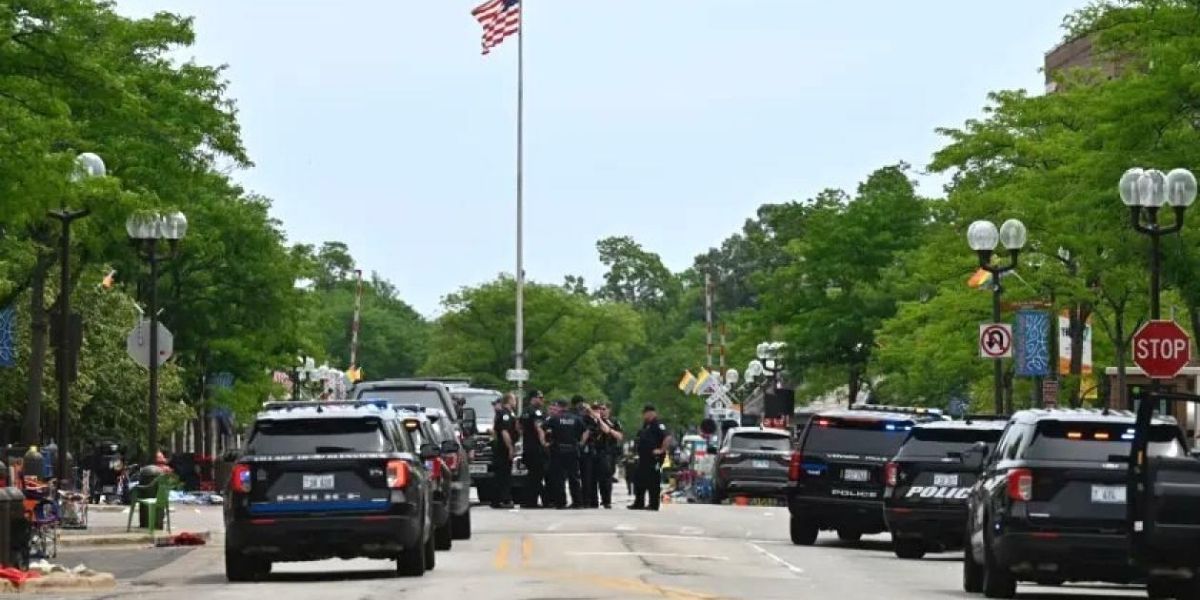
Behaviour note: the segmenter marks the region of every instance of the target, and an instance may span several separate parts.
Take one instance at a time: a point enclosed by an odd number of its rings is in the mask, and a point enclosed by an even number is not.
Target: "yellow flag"
[[[705,368],[703,366],[698,373],[696,383],[694,387],[694,393],[700,394],[704,391],[712,375],[712,373]]]
[[[686,394],[692,393],[696,384],[696,378],[689,370],[685,370],[683,375],[678,384],[679,390]]]

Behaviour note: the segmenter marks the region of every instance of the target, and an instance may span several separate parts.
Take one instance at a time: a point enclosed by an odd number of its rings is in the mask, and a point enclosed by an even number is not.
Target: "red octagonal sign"
[[[1134,362],[1149,378],[1164,379],[1174,378],[1190,361],[1191,357],[1190,337],[1181,327],[1171,320],[1148,321],[1134,335],[1132,341]]]

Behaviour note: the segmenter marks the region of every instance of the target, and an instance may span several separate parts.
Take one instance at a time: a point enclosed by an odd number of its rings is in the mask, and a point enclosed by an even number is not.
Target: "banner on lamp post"
[[[1050,332],[1050,315],[1047,311],[1025,309],[1017,311],[1016,320],[1015,368],[1017,376],[1034,377],[1043,377],[1050,374],[1051,359],[1049,346]]]

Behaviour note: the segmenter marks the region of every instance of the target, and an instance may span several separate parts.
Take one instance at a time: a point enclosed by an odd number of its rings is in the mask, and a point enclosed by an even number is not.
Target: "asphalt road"
[[[656,513],[620,509],[579,511],[503,511],[474,507],[475,537],[469,541],[456,541],[452,552],[438,552],[438,568],[417,579],[395,578],[393,562],[364,560],[279,564],[270,580],[261,583],[230,585],[224,581],[221,542],[173,556],[170,562],[99,596],[71,597],[171,599],[184,597],[229,600],[275,598],[305,600],[393,598],[404,592],[427,598],[469,598],[473,600],[530,599],[600,599],[665,598],[681,600],[733,598],[933,599],[970,598],[960,588],[961,563],[957,554],[931,555],[920,561],[901,561],[891,553],[887,536],[875,536],[853,544],[840,543],[833,534],[823,534],[815,547],[795,547],[788,541],[786,508],[744,507],[674,504]],[[1022,584],[1019,597],[1035,599],[1097,598],[1145,598],[1144,590],[1133,587],[1044,587]]]

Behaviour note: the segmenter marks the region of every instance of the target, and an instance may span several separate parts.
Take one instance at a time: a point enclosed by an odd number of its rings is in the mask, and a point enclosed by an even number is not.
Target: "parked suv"
[[[928,551],[940,551],[961,546],[964,541],[967,499],[985,460],[999,439],[1009,419],[1005,416],[972,416],[960,421],[938,421],[914,426],[895,458],[885,466],[884,517],[892,539],[894,552],[900,558],[919,559]]]
[[[729,431],[716,458],[713,498],[714,502],[721,503],[729,494],[741,494],[751,496],[783,496],[788,486],[788,473],[792,451],[790,434],[787,430],[756,427],[738,427]]]
[[[915,424],[942,419],[940,411],[932,409],[864,405],[843,409],[824,410],[812,417],[790,459],[788,493],[791,540],[797,545],[813,545],[820,530],[836,530],[842,541],[856,541],[864,534],[880,533],[887,528],[883,518],[884,465],[891,460]]]
[[[231,581],[250,581],[267,576],[274,562],[364,557],[396,560],[399,574],[418,577],[435,565],[432,519],[432,482],[424,462],[441,456],[437,446],[414,447],[402,428],[397,413],[384,403],[355,402],[269,403],[255,420],[243,455],[234,464],[224,503],[226,577]]]
[[[1128,460],[1135,416],[1127,411],[1063,410],[1025,410],[1014,415],[972,490],[968,505],[967,542],[964,551],[963,586],[967,592],[982,592],[989,598],[1014,598],[1018,580],[1056,584],[1066,581],[1097,581],[1127,583],[1145,580],[1148,574],[1131,564],[1126,505]],[[1155,418],[1149,431],[1149,456],[1182,457],[1188,456],[1181,429],[1171,418]],[[1157,589],[1160,582],[1152,580],[1151,597],[1167,597]]]
[[[434,545],[436,550],[449,550],[452,546],[451,500],[452,496],[452,473],[445,461],[446,453],[442,452],[439,457],[426,459],[424,462],[432,483],[432,522],[434,529]],[[402,410],[400,414],[404,428],[415,448],[431,444],[441,448],[443,444],[441,437],[428,416],[422,412]]]
[[[461,427],[459,414],[447,385],[456,385],[440,381],[412,380],[383,380],[356,384],[352,394],[356,399],[385,401],[395,407],[411,410],[427,411],[432,420],[444,419],[450,422],[441,426],[452,429],[457,449],[446,454],[456,455],[446,461],[453,472],[453,497],[450,504],[452,534],[454,539],[467,539],[471,538],[470,499],[471,475],[467,448],[464,443],[466,439]]]

